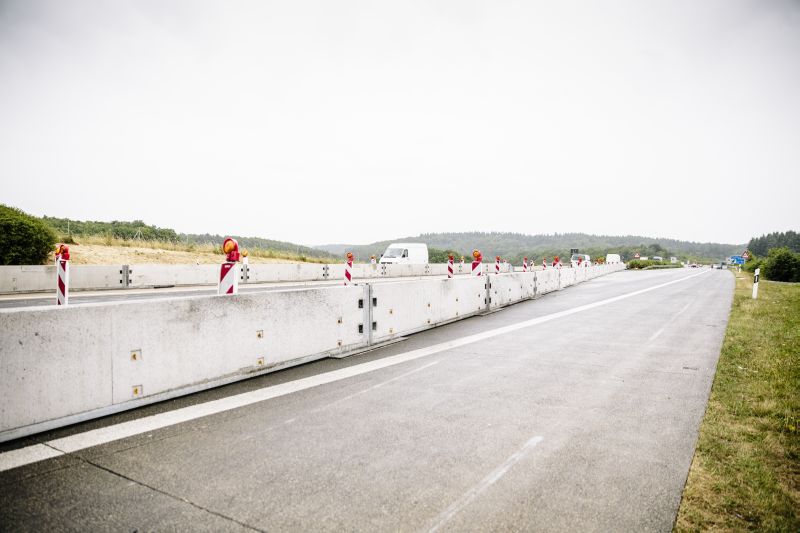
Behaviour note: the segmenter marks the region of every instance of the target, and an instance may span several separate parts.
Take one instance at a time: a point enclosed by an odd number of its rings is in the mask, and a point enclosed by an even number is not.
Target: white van
[[[606,257],[606,261],[605,259],[606,264],[616,264],[621,263],[621,258],[619,254],[607,254]]]
[[[427,264],[429,259],[427,245],[423,243],[393,243],[388,246],[386,250],[382,255],[380,259],[380,264]]]
[[[571,259],[571,265],[573,268],[578,266],[580,264],[581,267],[586,267],[591,266],[591,259],[589,255],[583,254],[572,254]]]

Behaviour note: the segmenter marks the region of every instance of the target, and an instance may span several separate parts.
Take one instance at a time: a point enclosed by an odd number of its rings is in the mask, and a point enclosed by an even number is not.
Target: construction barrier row
[[[77,265],[73,263],[70,267],[70,291],[213,285],[218,285],[220,274],[220,264],[186,265],[161,265],[153,264],[131,265]],[[237,264],[238,284],[281,282],[304,282],[334,280],[344,280],[345,264],[277,264]],[[39,292],[55,292],[56,266],[33,265],[29,266],[5,266],[0,266],[0,294]],[[447,276],[447,264],[352,264],[353,281],[380,278],[438,276]],[[471,270],[470,264],[454,263],[454,275],[468,275]],[[482,264],[484,274],[494,272],[495,264]],[[514,269],[509,264],[501,265],[501,272],[510,272]]]
[[[550,269],[542,271],[375,283],[360,281],[354,272],[354,284],[152,301],[138,301],[0,310],[0,442],[202,390],[270,371],[326,357],[342,357],[403,336],[539,296],[581,281],[626,268],[622,265],[604,265],[582,269]],[[219,265],[214,265],[215,276],[219,276]]]

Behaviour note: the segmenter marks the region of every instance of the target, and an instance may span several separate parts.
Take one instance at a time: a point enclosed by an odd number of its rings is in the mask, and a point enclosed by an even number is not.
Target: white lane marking
[[[43,444],[37,444],[29,446],[0,454],[0,471],[3,471],[59,456],[64,455],[64,453]]]
[[[344,397],[332,401],[327,403],[321,407],[311,410],[308,414],[320,412],[333,406],[339,403],[361,395],[376,389],[382,386],[408,376],[425,369],[438,363],[440,361],[435,361],[377,384]],[[297,418],[291,418],[282,423],[268,427],[255,433],[251,433],[235,440],[240,441],[246,441],[253,440],[280,427],[296,422]]]
[[[390,379],[344,397],[333,401],[326,404],[317,410],[326,409],[334,405],[372,391],[392,382],[396,381],[403,378],[420,371],[426,369],[439,363],[439,361],[435,361]]]
[[[652,342],[654,340],[664,331],[664,327],[662,327],[652,335],[650,337],[648,340],[648,342]]]
[[[664,326],[657,331],[648,339],[648,343],[654,340],[663,333],[666,328],[670,325],[680,316],[691,306],[692,302],[688,302],[683,308],[670,318]]]
[[[437,517],[433,526],[429,529],[429,533],[437,531],[463,509],[478,497],[482,493],[505,475],[509,469],[525,457],[531,449],[537,445],[543,440],[543,436],[537,436],[532,438],[528,441],[519,449],[477,484],[466,492],[457,500],[441,513]]]
[[[381,359],[240,394],[145,417],[49,441],[44,444],[65,453],[70,453],[151,431],[193,420],[334,382],[457,348],[508,333],[568,316],[686,281],[709,272],[705,270],[700,273],[581,306],[452,340]],[[0,472],[8,469],[3,467],[5,455],[12,452],[0,453]],[[16,466],[35,462],[42,459],[33,459]]]

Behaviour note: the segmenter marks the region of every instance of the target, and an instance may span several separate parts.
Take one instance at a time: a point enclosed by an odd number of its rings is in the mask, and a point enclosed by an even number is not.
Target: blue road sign
[[[731,256],[731,260],[732,264],[738,265],[742,265],[745,263],[745,259],[741,256]]]

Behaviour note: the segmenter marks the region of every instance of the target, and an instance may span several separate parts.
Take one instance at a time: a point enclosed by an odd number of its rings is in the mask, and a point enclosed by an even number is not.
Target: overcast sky
[[[427,232],[454,231],[577,232],[638,235],[736,243],[765,232],[800,228],[800,2],[763,0],[590,2],[352,1],[67,1],[0,0],[0,200],[34,214],[96,220],[135,219],[185,232],[229,233],[315,244],[335,242],[360,243]]]

